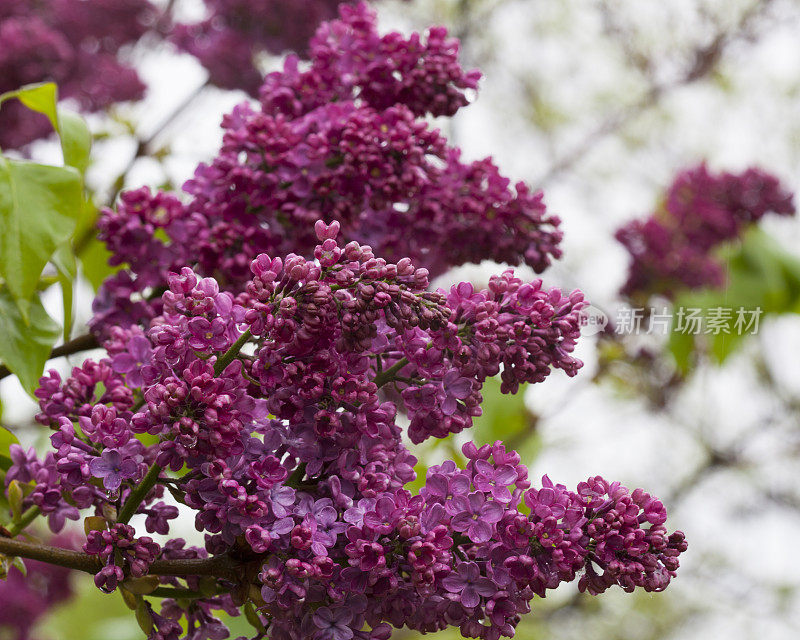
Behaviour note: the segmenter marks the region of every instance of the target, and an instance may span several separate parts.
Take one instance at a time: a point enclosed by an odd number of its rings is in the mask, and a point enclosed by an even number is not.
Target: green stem
[[[410,363],[406,357],[402,358],[390,368],[377,374],[373,380],[373,381],[379,389],[386,384],[395,380],[395,374],[400,373],[398,372]]]
[[[306,463],[301,463],[295,470],[290,477],[286,480],[285,485],[296,489],[298,488],[305,474],[306,470]]]
[[[22,514],[19,520],[10,524],[7,529],[11,537],[15,537],[20,533],[38,517],[41,513],[38,506],[32,506]]]
[[[227,352],[224,353],[217,361],[214,367],[214,372],[216,376],[220,375],[224,370],[235,358],[239,353],[244,345],[251,338],[251,333],[249,329],[240,336]]]
[[[154,463],[146,475],[142,482],[134,487],[118,516],[117,522],[127,524],[138,508],[140,504],[146,497],[157,481],[162,468],[158,465]]]

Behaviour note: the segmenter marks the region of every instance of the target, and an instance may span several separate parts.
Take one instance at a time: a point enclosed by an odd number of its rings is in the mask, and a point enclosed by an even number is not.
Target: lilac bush
[[[535,488],[520,457],[501,443],[464,443],[465,469],[450,460],[430,468],[417,495],[408,490],[417,460],[405,444],[463,432],[479,414],[485,379],[500,375],[504,394],[545,380],[556,368],[573,377],[583,365],[573,354],[580,332],[584,294],[547,288],[539,278],[526,283],[507,268],[480,291],[465,282],[433,291],[429,279],[456,265],[488,259],[543,271],[560,253],[559,219],[546,211],[541,195],[502,176],[490,159],[467,163],[423,117],[451,115],[467,102],[479,76],[458,66],[457,44],[438,28],[423,36],[378,35],[373,12],[361,3],[320,27],[309,46],[309,63],[301,70],[295,57],[263,82],[258,109],[245,104],[225,118],[223,150],[184,186],[185,197],[142,189],[124,193],[117,208],[103,213],[98,227],[116,265],[124,267],[101,287],[90,325],[106,355],[76,367],[65,380],[53,369],[41,378],[37,421],[51,430],[51,448],[42,457],[14,443],[4,479],[18,515],[0,537],[0,553],[35,558],[91,573],[101,591],[120,591],[150,639],[223,638],[229,635],[216,613],[246,614],[256,637],[280,640],[386,640],[397,627],[432,632],[454,625],[466,638],[509,638],[534,598],[575,579],[579,589],[597,595],[612,586],[661,592],[675,575],[686,543],[682,532],[667,532],[665,505],[647,493],[593,476],[572,490],[545,477]],[[54,532],[83,515],[87,536],[82,552],[66,552],[13,538],[40,513]],[[140,530],[169,537],[180,510],[192,514],[205,545],[195,548],[176,536],[160,544]]]

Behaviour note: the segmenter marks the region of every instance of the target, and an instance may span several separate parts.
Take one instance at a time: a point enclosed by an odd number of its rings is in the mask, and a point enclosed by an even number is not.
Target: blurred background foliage
[[[688,307],[761,307],[765,312],[758,335],[752,336],[595,336],[585,336],[579,355],[587,365],[575,380],[557,375],[512,397],[499,394],[499,381],[486,381],[484,411],[471,432],[417,446],[419,485],[426,469],[446,458],[460,459],[460,446],[468,437],[482,443],[500,439],[520,452],[535,478],[547,469],[554,481],[569,484],[599,473],[617,478],[629,486],[646,486],[667,504],[672,526],[685,530],[691,546],[680,576],[665,594],[629,594],[613,591],[600,598],[578,595],[573,584],[537,601],[516,632],[519,639],[676,640],[699,638],[789,640],[800,627],[800,555],[794,552],[800,517],[800,221],[769,220],[723,252],[729,284],[722,290],[684,293],[673,304]],[[760,164],[796,192],[800,189],[800,3],[796,0],[677,0],[669,3],[634,0],[417,0],[379,5],[383,28],[411,29],[441,23],[462,40],[465,62],[484,71],[479,100],[447,124],[447,134],[470,158],[492,154],[505,172],[545,189],[547,205],[564,219],[565,257],[544,276],[548,284],[583,289],[593,304],[612,318],[624,304],[617,295],[627,267],[627,254],[613,239],[614,230],[629,219],[653,210],[675,171],[703,160],[722,171]],[[219,146],[219,132],[213,125],[245,94],[208,87],[196,61],[165,46],[140,43],[129,53],[150,88],[146,98],[88,118],[94,137],[93,162],[85,171],[86,198],[68,235],[78,270],[52,259],[33,300],[80,336],[94,291],[109,271],[104,247],[93,237],[94,212],[128,186],[176,187]],[[85,576],[75,576],[76,593],[37,626],[34,637],[57,640],[128,640],[142,635],[120,598],[102,596]],[[34,405],[24,397],[33,373],[2,379],[2,420],[26,443],[42,445],[46,437],[33,423]],[[483,285],[493,265],[465,267],[438,279],[441,286],[464,278]],[[35,143],[32,157],[56,166],[62,158],[58,141]],[[174,5],[185,15],[196,15],[200,1],[181,0]],[[233,620],[232,637],[249,632],[245,621]],[[72,363],[62,359],[49,363],[64,372]],[[186,537],[196,535],[190,520],[181,524]],[[397,639],[410,640],[418,636],[398,630]],[[457,630],[431,636],[457,639]],[[3,289],[0,304],[14,309]],[[0,640],[13,639],[0,628]]]

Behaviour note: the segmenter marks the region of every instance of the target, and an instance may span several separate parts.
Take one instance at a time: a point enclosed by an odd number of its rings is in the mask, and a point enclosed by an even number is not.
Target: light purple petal
[[[471,540],[476,543],[485,542],[491,538],[492,530],[490,524],[487,522],[482,520],[478,520],[470,527],[468,534]]]
[[[477,606],[480,602],[480,598],[476,592],[472,585],[467,585],[461,593],[461,603],[464,607],[468,608],[472,608]]]
[[[481,520],[491,523],[499,522],[503,516],[504,510],[503,506],[496,502],[491,501],[486,503],[481,509],[480,514]]]

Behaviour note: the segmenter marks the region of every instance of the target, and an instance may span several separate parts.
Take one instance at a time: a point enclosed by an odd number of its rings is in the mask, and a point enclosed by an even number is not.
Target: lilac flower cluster
[[[0,12],[0,93],[16,89],[27,84],[52,80],[59,85],[60,97],[74,100],[83,111],[99,111],[116,102],[136,100],[142,97],[145,87],[135,70],[120,55],[120,49],[137,41],[150,28],[156,8],[147,0],[41,0],[31,6],[30,0],[3,0]],[[7,101],[0,111],[0,148],[18,148],[51,132],[51,126],[45,117],[32,113],[15,101]]]
[[[224,288],[239,289],[249,278],[249,261],[263,251],[283,256],[291,251],[310,258],[317,242],[312,229],[317,220],[338,221],[345,238],[371,245],[379,255],[394,261],[407,257],[436,276],[452,266],[489,259],[510,264],[526,263],[541,273],[560,252],[559,218],[547,213],[541,196],[521,182],[512,187],[490,159],[469,163],[420,117],[427,115],[450,115],[467,102],[467,93],[476,87],[478,73],[462,71],[457,60],[458,45],[441,29],[431,29],[426,36],[378,35],[374,14],[363,4],[341,7],[341,18],[321,26],[310,45],[310,63],[301,70],[297,59],[289,56],[283,70],[269,75],[261,90],[261,108],[242,104],[223,120],[225,132],[222,150],[210,165],[201,165],[183,190],[192,198],[185,205],[175,196],[141,190],[124,195],[117,211],[105,210],[100,221],[101,238],[108,244],[114,263],[130,265],[105,284],[96,304],[95,330],[102,335],[110,325],[148,322],[161,311],[147,300],[153,289],[165,286],[163,273],[189,265],[200,275],[215,277]]]
[[[135,531],[133,527],[123,524],[114,524],[109,531],[92,530],[87,533],[87,541],[83,548],[86,553],[98,556],[105,564],[102,570],[95,575],[95,583],[102,591],[111,592],[115,590],[119,582],[123,580],[126,574],[135,577],[141,577],[147,575],[150,564],[161,554],[161,547],[147,536],[135,538]]]
[[[672,298],[679,290],[723,286],[725,281],[723,266],[713,253],[720,244],[739,238],[749,226],[758,222],[765,214],[792,215],[796,212],[791,193],[782,188],[777,178],[756,168],[751,168],[739,174],[728,173],[712,174],[704,164],[680,173],[669,188],[662,206],[646,220],[634,220],[618,230],[615,236],[632,255],[628,278],[620,293],[629,297],[646,297],[655,293]]]
[[[428,273],[406,258],[391,264],[357,242],[339,243],[340,223],[316,221],[313,259],[293,254],[277,259],[261,253],[250,264],[251,278],[235,294],[186,267],[170,275],[155,316],[145,326],[114,327],[104,344],[108,357],[76,368],[64,383],[54,371],[41,378],[39,421],[53,429],[52,448],[43,462],[15,445],[6,478],[34,486],[22,506],[38,505],[56,529],[85,509],[93,509],[94,523],[83,549],[104,563],[94,582],[106,592],[148,576],[157,561],[224,558],[236,567],[206,584],[200,576],[160,576],[155,584],[192,594],[188,602],[166,598],[159,613],[145,600],[137,608],[151,639],[181,637],[180,619],[204,637],[223,638],[226,632],[214,611],[234,612],[249,601],[251,619],[272,639],[384,640],[402,626],[427,632],[457,625],[465,637],[496,639],[509,636],[534,597],[580,575],[579,588],[597,594],[614,585],[658,592],[667,586],[686,547],[682,533],[666,534],[664,505],[648,495],[594,477],[573,491],[544,479],[541,489],[533,489],[518,455],[501,445],[465,445],[466,470],[450,462],[431,468],[418,496],[402,487],[414,479],[416,459],[403,444],[398,413],[409,415],[408,435],[415,441],[464,429],[479,412],[482,382],[502,369],[504,392],[515,392],[520,383],[541,381],[556,367],[573,376],[582,364],[572,356],[583,295],[543,289],[540,281],[524,283],[507,270],[481,292],[462,282],[448,292],[428,290]],[[180,538],[162,547],[127,524],[133,514],[145,515],[145,529],[167,535],[179,509],[163,500],[166,492],[195,513],[195,527],[205,534],[205,550],[186,548]],[[168,224],[170,200],[153,220]]]
[[[504,393],[544,380],[555,368],[574,376],[583,364],[572,355],[579,335],[583,296],[524,282],[507,269],[479,292],[466,282],[432,292],[428,279],[454,265],[487,259],[544,269],[560,255],[558,221],[522,182],[512,188],[489,159],[468,164],[422,118],[451,114],[465,104],[479,77],[458,67],[456,43],[441,28],[408,37],[378,34],[374,14],[361,4],[342,7],[340,19],[322,25],[309,46],[310,62],[301,69],[294,56],[262,86],[260,109],[242,105],[226,118],[223,151],[184,186],[190,201],[145,189],[124,193],[117,209],[103,212],[99,232],[121,270],[102,286],[91,325],[106,353],[98,362],[87,360],[65,380],[52,370],[40,380],[38,421],[52,430],[51,448],[42,459],[14,444],[5,481],[20,511],[46,514],[54,532],[84,512],[87,538],[83,551],[102,591],[120,590],[150,640],[223,639],[228,633],[216,613],[246,614],[258,640],[387,640],[395,627],[430,632],[456,625],[466,638],[509,638],[533,598],[579,576],[579,589],[598,594],[611,586],[660,592],[674,576],[686,544],[682,533],[666,533],[664,505],[647,494],[594,477],[571,491],[544,478],[541,489],[533,489],[519,455],[501,445],[465,445],[466,469],[450,461],[431,468],[418,496],[403,488],[414,479],[416,459],[403,443],[460,432],[479,414],[485,378],[500,374]],[[158,545],[130,524],[137,515],[147,532],[169,536],[178,506],[193,514],[205,548],[188,547],[179,537]],[[254,7],[253,3],[209,2],[219,12]]]

